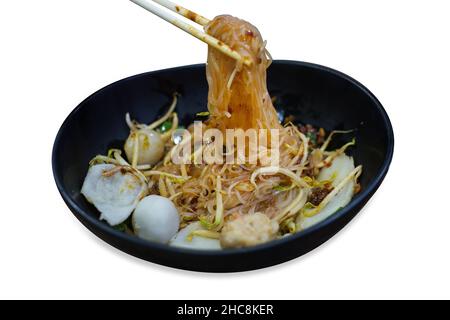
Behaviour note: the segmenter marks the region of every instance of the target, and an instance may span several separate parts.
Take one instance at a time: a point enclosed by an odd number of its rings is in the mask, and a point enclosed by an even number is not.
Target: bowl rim
[[[388,172],[393,157],[395,141],[392,124],[386,111],[380,102],[370,90],[353,78],[337,70],[314,63],[291,60],[274,60],[273,65],[294,65],[313,69],[324,72],[330,73],[349,82],[363,92],[373,102],[382,118],[383,124],[387,131],[387,150],[381,168],[365,189],[353,198],[349,204],[321,222],[307,229],[289,236],[252,247],[218,250],[199,250],[175,247],[145,240],[119,231],[94,217],[82,209],[63,187],[64,183],[57,164],[57,153],[63,133],[76,114],[85,106],[87,102],[101,92],[111,87],[143,76],[154,75],[170,71],[180,71],[185,69],[206,68],[204,63],[169,68],[137,74],[114,82],[96,91],[81,102],[66,118],[57,133],[52,150],[52,171],[59,192],[72,213],[93,225],[107,235],[140,247],[146,247],[150,249],[168,252],[181,255],[191,255],[206,257],[225,257],[262,251],[271,250],[284,244],[302,239],[347,215],[362,205],[370,198],[380,185]]]

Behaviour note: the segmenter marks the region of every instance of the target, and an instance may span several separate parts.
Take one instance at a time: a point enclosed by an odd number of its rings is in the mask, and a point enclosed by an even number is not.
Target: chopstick
[[[249,57],[243,57],[236,51],[232,49],[221,41],[195,28],[189,24],[173,16],[152,2],[147,0],[129,0],[177,27],[213,47],[228,56],[249,66],[253,63]],[[186,15],[188,16],[193,14],[198,15],[191,11],[174,4],[169,1],[161,0],[154,0],[154,2],[160,3],[164,6],[174,11],[181,15]],[[198,21],[204,23],[209,20],[199,15],[197,16],[202,18],[191,20],[200,24]]]
[[[179,14],[197,23],[202,26],[205,26],[210,23],[210,20],[192,11],[174,3],[168,0],[152,0],[155,2],[178,14]]]

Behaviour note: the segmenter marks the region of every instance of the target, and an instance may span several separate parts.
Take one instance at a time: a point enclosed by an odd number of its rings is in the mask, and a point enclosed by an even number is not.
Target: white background
[[[269,41],[269,48],[274,58],[310,61],[343,71],[365,84],[383,103],[392,120],[396,136],[395,156],[390,172],[379,191],[356,219],[328,243],[311,253],[283,265],[255,272],[223,275],[202,274],[175,270],[141,261],[112,248],[88,232],[67,209],[57,191],[51,172],[51,149],[57,130],[70,111],[87,96],[109,83],[137,73],[206,61],[206,46],[126,0],[25,1],[0,1],[0,96],[2,149],[1,153],[0,252],[0,298],[136,298],[155,299],[240,298],[244,299],[359,298],[450,298],[450,238],[449,119],[450,25],[448,1],[402,1],[318,0],[314,1],[200,0],[178,2],[209,17],[226,12],[252,21]]]

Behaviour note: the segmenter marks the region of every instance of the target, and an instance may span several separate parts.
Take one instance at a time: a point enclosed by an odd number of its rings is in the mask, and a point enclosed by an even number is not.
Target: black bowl
[[[148,123],[155,119],[166,110],[175,91],[181,94],[177,110],[184,124],[191,123],[196,113],[206,110],[208,89],[205,73],[205,65],[194,65],[147,73],[128,78],[105,87],[82,102],[67,118],[56,137],[53,153],[53,171],[57,186],[65,202],[77,218],[92,232],[111,245],[134,256],[163,265],[190,270],[212,272],[230,272],[250,270],[266,267],[284,262],[304,254],[324,243],[341,229],[358,213],[379,187],[387,173],[393,155],[394,139],[391,123],[383,107],[373,94],[358,82],[344,74],[325,67],[307,63],[290,61],[277,61],[269,68],[268,83],[270,94],[277,97],[277,106],[283,106],[286,114],[294,115],[298,121],[327,129],[357,129],[355,133],[357,144],[352,150],[356,163],[365,166],[361,180],[362,192],[355,196],[349,205],[324,221],[304,231],[289,237],[252,248],[217,251],[197,251],[175,248],[150,242],[119,232],[98,219],[99,214],[92,205],[86,202],[80,191],[91,158],[98,154],[104,154],[110,147],[121,147],[129,132],[123,116],[128,112],[139,121]]]

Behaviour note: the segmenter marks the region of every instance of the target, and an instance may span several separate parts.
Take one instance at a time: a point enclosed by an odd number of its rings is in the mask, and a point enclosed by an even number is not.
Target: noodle
[[[176,176],[191,177],[188,181],[181,183],[172,180],[170,188],[172,199],[180,212],[188,211],[194,213],[194,220],[215,221],[213,228],[221,227],[222,222],[215,220],[217,203],[217,177],[221,177],[222,199],[226,218],[234,214],[242,215],[260,212],[272,218],[283,212],[289,203],[293,207],[299,202],[295,200],[301,195],[307,195],[301,189],[309,186],[299,177],[306,164],[308,153],[308,139],[291,124],[286,127],[281,125],[266,86],[266,70],[270,62],[267,58],[265,44],[258,30],[248,22],[229,16],[219,16],[206,27],[207,32],[235,49],[243,56],[251,57],[253,63],[251,68],[240,64],[211,47],[208,54],[207,77],[209,85],[208,105],[210,117],[205,124],[206,128],[231,129],[279,129],[281,143],[279,168],[275,169],[247,163],[239,166],[230,164],[216,165],[199,164],[195,165],[173,165],[167,155],[162,164],[153,169],[154,172],[166,172]],[[289,192],[275,192],[274,188],[282,183],[298,186]],[[187,139],[175,146],[168,142],[169,154],[173,154],[185,144],[192,144],[191,140]],[[166,186],[159,177],[149,177],[160,185],[160,191],[165,194],[169,193]]]
[[[177,98],[176,93],[168,112],[159,120],[149,125],[139,124],[126,115],[126,121],[135,139],[131,166],[123,157],[120,150],[111,150],[107,157],[97,155],[90,164],[109,163],[122,166],[129,166],[139,173],[139,177],[148,183],[149,193],[169,198],[176,207],[181,217],[181,228],[199,220],[206,230],[195,231],[195,235],[218,239],[222,230],[235,228],[237,223],[227,227],[227,222],[248,218],[256,225],[261,222],[274,224],[280,228],[268,228],[280,236],[297,231],[294,221],[303,211],[314,188],[325,188],[329,183],[315,181],[320,169],[328,166],[349,147],[353,145],[353,141],[334,151],[325,151],[335,133],[348,133],[344,131],[332,132],[325,142],[317,143],[312,141],[306,131],[289,122],[283,126],[280,122],[267,88],[266,71],[272,60],[260,33],[257,28],[247,22],[225,14],[216,18],[206,26],[206,32],[228,45],[243,57],[248,57],[252,62],[251,66],[247,66],[228,57],[218,50],[210,47],[208,52],[207,77],[209,86],[208,101],[209,119],[202,124],[202,129],[216,129],[223,133],[229,129],[277,129],[279,141],[277,165],[264,165],[261,160],[254,164],[246,160],[249,150],[243,155],[235,148],[231,151],[224,142],[224,155],[230,155],[243,161],[237,164],[208,164],[198,160],[205,149],[210,149],[211,139],[207,143],[207,148],[196,149],[194,124],[176,141],[173,135],[178,127],[179,121],[175,109]],[[169,130],[160,134],[164,147],[165,156],[156,165],[138,164],[140,130],[146,131],[156,129],[171,117],[173,121]],[[356,181],[362,170],[359,166],[342,182],[323,199],[323,203],[306,213],[309,217],[315,215],[339,193],[349,181]],[[191,163],[175,164],[173,157],[186,147],[194,152],[190,157]],[[265,148],[272,153],[273,149]]]
[[[209,85],[208,106],[211,116],[211,126],[224,130],[228,128],[233,129],[239,128],[244,129],[253,128],[268,129],[280,127],[277,115],[268,92],[266,82],[266,70],[269,65],[269,61],[265,54],[265,45],[259,32],[254,26],[247,22],[231,16],[226,15],[215,18],[206,28],[207,33],[227,44],[244,57],[251,57],[252,67],[243,66],[216,49],[210,47],[208,53],[207,76]],[[230,117],[225,116],[226,112]]]

